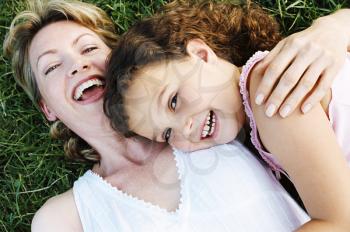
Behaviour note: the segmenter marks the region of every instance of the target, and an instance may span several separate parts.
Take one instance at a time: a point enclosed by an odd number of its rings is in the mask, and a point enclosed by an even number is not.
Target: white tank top
[[[154,231],[169,232],[202,232],[223,231],[252,232],[260,231],[279,232],[291,232],[310,219],[281,186],[268,168],[264,166],[245,148],[239,143],[235,141],[231,144],[226,144],[199,151],[188,153],[174,151],[174,157],[177,166],[179,179],[181,183],[181,198],[178,210],[170,212],[150,203],[129,195],[112,186],[99,176],[89,170],[74,183],[73,189],[75,201],[83,227],[85,232],[93,232],[112,231],[127,232],[131,231],[140,232],[150,232]]]

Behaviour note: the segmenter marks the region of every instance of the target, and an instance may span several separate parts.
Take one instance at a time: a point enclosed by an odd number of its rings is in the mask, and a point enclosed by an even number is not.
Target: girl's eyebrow
[[[152,140],[155,141],[159,142],[164,140],[162,137],[162,131],[160,134],[158,133],[154,135],[153,134]]]
[[[164,102],[163,98],[164,100],[164,95],[168,87],[167,85],[165,86],[164,86],[158,95],[157,100],[157,105],[158,103],[157,107],[158,111],[157,113],[159,113],[159,111],[161,107],[161,105],[162,107]]]
[[[164,100],[166,96],[165,95],[166,91],[167,93],[168,85],[164,85],[166,86],[160,87],[162,88],[159,93],[157,97],[157,107],[156,105],[157,111],[157,115],[165,115],[161,112],[163,111],[164,113],[163,106],[168,107],[168,100]],[[158,129],[153,137],[153,140],[156,141],[164,141],[163,134],[164,131],[161,128],[159,131]],[[166,102],[166,104],[163,103]]]

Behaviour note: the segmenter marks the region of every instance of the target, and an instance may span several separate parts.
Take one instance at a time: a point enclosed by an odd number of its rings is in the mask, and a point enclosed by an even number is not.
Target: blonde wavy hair
[[[29,60],[29,48],[32,40],[38,31],[47,25],[54,22],[65,20],[70,20],[88,28],[93,31],[111,48],[117,43],[117,37],[114,25],[112,21],[104,11],[94,5],[75,0],[27,0],[27,5],[26,10],[21,12],[13,19],[3,45],[4,56],[9,58],[12,64],[13,74],[16,81],[24,90],[38,109],[41,96]],[[67,157],[75,160],[90,161],[95,162],[99,160],[99,156],[97,152],[82,139],[61,122],[61,121],[57,121],[51,126],[50,133],[53,138],[57,138],[63,140],[65,153]]]

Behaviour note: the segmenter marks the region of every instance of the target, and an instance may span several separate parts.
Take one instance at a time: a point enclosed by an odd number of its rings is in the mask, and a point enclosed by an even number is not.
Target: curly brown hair
[[[259,6],[249,1],[237,4],[224,2],[218,3],[211,1],[174,1],[167,6],[163,13],[137,23],[122,36],[113,51],[110,58],[106,76],[106,91],[104,101],[104,111],[111,120],[111,124],[113,128],[127,137],[135,135],[128,127],[128,119],[124,105],[124,96],[136,71],[142,69],[145,65],[164,60],[180,59],[186,56],[186,45],[189,40],[197,38],[201,39],[215,52],[217,56],[226,60],[237,66],[242,66],[255,51],[262,50],[271,50],[281,38],[278,23]]]

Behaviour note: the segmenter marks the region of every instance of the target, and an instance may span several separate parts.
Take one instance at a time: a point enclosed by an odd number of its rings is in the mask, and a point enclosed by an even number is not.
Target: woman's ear
[[[44,101],[45,100],[40,100],[39,103],[41,109],[47,119],[47,120],[51,121],[55,121],[57,120],[57,116],[53,112],[47,105]]]
[[[186,50],[189,56],[197,58],[199,58],[204,61],[208,63],[216,63],[217,59],[217,57],[215,53],[203,40],[199,39],[192,39],[187,43]]]

